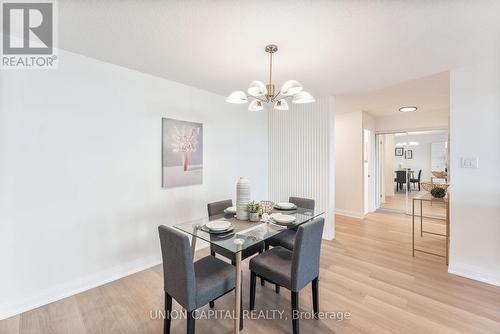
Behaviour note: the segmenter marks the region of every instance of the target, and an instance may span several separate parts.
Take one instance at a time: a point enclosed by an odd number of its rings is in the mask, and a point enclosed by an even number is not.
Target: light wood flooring
[[[406,208],[406,197],[404,192],[397,192],[392,196],[387,196],[385,203],[381,203],[381,208],[390,210],[395,211],[405,212]],[[422,204],[422,210],[425,216],[445,219],[446,215],[446,210],[444,204],[439,202],[434,202],[424,201]],[[408,193],[409,203],[409,211],[411,214],[412,206],[412,198],[427,193],[426,191],[413,190]],[[419,202],[416,202],[415,213],[420,214]]]
[[[411,257],[411,218],[398,213],[371,213],[364,221],[337,217],[336,228],[336,241],[323,242],[322,251],[320,285],[320,311],[348,311],[351,315],[350,320],[301,320],[301,333],[500,333],[500,288],[448,274],[443,258],[422,254]],[[0,333],[72,333],[162,333],[162,320],[150,320],[150,311],[163,308],[162,271],[160,265],[113,282],[8,319],[0,321]],[[290,297],[288,291],[282,289],[280,294],[276,294],[270,284],[263,287],[257,284],[256,310],[277,309],[290,310]],[[246,320],[243,333],[291,333],[291,320]],[[232,333],[232,320],[198,320],[196,324],[197,333]],[[441,237],[426,236],[419,243],[421,247],[444,252],[444,243]],[[303,310],[311,310],[311,288],[307,287],[301,292],[300,303]],[[234,295],[230,294],[216,302],[216,309],[231,309]],[[185,320],[174,320],[172,324],[173,333],[185,333]],[[426,228],[438,231],[444,227],[441,221],[426,220]],[[244,270],[244,307],[248,308],[248,271]],[[207,251],[201,251],[197,256],[207,255]]]

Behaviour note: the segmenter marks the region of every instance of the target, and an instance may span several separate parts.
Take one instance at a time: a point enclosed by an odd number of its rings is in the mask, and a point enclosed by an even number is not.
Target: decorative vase
[[[181,152],[181,160],[184,172],[185,171],[187,171],[188,167],[188,161],[187,152]]]
[[[249,220],[253,222],[257,222],[260,221],[260,217],[258,212],[254,212],[256,213],[249,213]]]
[[[248,220],[249,216],[247,206],[250,201],[250,185],[249,180],[245,177],[240,177],[237,184],[237,192],[236,209],[237,207],[236,214],[236,218],[239,220]]]

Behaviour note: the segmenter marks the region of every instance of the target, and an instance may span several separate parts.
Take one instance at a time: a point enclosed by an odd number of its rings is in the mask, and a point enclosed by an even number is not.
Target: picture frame
[[[395,150],[395,156],[403,156],[404,154],[404,148],[402,147],[396,147]]]
[[[406,150],[405,155],[405,159],[413,159],[413,151],[411,150]]]
[[[195,122],[166,118],[162,118],[162,188],[168,188],[195,185],[203,183],[203,124]]]

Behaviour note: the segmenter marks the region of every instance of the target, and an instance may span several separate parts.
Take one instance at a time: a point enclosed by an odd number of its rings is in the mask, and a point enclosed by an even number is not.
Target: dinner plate
[[[231,227],[231,223],[229,221],[223,220],[217,220],[206,223],[205,226],[211,231],[226,231]]]
[[[276,203],[275,206],[277,209],[288,210],[296,209],[298,207],[295,204],[286,202],[279,202],[281,203]]]
[[[225,209],[224,210],[225,213],[236,214],[237,210],[236,206],[233,206],[229,207]]]
[[[296,217],[292,215],[280,214],[282,215],[277,215],[273,216],[273,220],[277,223],[282,224],[288,224],[292,223],[296,221]]]
[[[230,232],[234,230],[234,225],[230,224],[232,225],[226,230],[216,231],[218,230],[211,230],[205,225],[202,226],[201,229],[206,232],[212,234],[217,234],[217,235],[221,234],[225,234]]]

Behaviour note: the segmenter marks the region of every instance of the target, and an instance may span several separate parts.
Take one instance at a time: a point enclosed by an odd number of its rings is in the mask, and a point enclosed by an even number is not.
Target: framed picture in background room
[[[404,148],[402,147],[396,147],[395,150],[395,156],[403,156],[404,154]]]
[[[406,150],[405,155],[405,159],[412,159],[413,157],[412,150]]]

